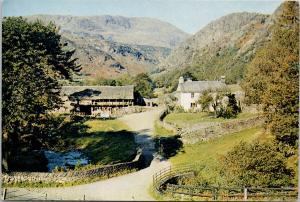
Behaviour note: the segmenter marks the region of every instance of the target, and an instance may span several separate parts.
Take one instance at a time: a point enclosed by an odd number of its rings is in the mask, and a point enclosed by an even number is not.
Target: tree
[[[228,97],[228,102],[227,106],[221,106],[220,108],[217,112],[217,117],[229,118],[236,117],[238,113],[242,112],[241,111],[241,109],[238,105],[234,94],[228,93],[226,95],[227,99]]]
[[[183,78],[186,79],[196,80],[196,77],[189,71],[184,71],[186,72],[182,73]]]
[[[292,185],[292,179],[294,174],[291,169],[287,168],[285,156],[281,153],[277,151],[276,145],[271,143],[265,143],[255,142],[251,144],[247,144],[242,142],[220,159],[221,167],[220,172],[224,179],[227,186],[254,186],[275,187],[288,186]]]
[[[154,85],[150,77],[145,73],[140,73],[142,74],[138,74],[135,78],[134,84],[135,86],[135,92],[140,94],[143,97],[147,98],[151,98],[155,95],[153,95]]]
[[[214,100],[212,96],[209,91],[204,91],[201,96],[198,102],[200,104],[201,104],[202,111],[209,111],[209,107],[212,103]]]
[[[243,84],[248,101],[250,103],[263,104],[264,114],[267,119],[267,125],[278,141],[282,142],[288,146],[297,147],[298,137],[298,123],[299,93],[299,85],[298,81],[299,75],[299,5],[298,1],[285,1],[276,12],[276,16],[274,25],[272,29],[272,36],[271,41],[258,52],[249,66]]]
[[[60,88],[58,80],[63,78],[70,79],[73,72],[79,71],[80,67],[76,63],[76,59],[73,58],[74,50],[68,50],[66,42],[62,44],[56,27],[52,22],[45,26],[39,21],[29,23],[21,17],[10,17],[4,19],[3,24],[2,44],[3,56],[3,67],[2,72],[3,84],[2,88],[3,98],[2,106],[3,128],[3,154],[4,159],[3,164],[7,170],[9,162],[9,157],[14,155],[22,146],[31,147],[27,140],[38,141],[46,137],[42,137],[47,134],[40,132],[44,126],[43,120],[47,118],[46,112],[59,107],[62,102],[59,96]]]

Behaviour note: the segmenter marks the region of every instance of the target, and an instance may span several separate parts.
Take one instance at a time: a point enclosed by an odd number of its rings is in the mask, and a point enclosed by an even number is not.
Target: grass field
[[[183,150],[178,154],[170,159],[172,164],[175,166],[178,166],[183,164],[192,166],[197,172],[196,177],[184,179],[184,183],[192,185],[204,185],[217,186],[224,183],[223,181],[224,179],[220,176],[221,168],[219,164],[221,156],[224,155],[231,150],[234,146],[238,144],[242,141],[247,142],[251,142],[260,137],[263,136],[263,128],[254,128],[250,129],[244,130],[243,131],[231,134],[205,142],[201,142],[194,144],[190,144],[184,145]]]
[[[241,120],[249,118],[256,116],[256,114],[250,113],[242,113],[238,114],[237,118],[233,119],[215,118],[213,114],[205,112],[199,112],[197,113],[173,113],[169,114],[165,117],[165,121],[167,122],[176,124],[179,127],[183,127],[189,124],[191,125],[194,124],[202,122],[228,122],[234,120]]]
[[[68,134],[65,140],[67,144],[75,149],[79,149],[88,156],[91,160],[93,164],[99,164],[104,165],[117,163],[129,161],[133,159],[135,155],[137,146],[134,140],[134,134],[131,132],[129,132],[129,128],[123,122],[116,120],[103,120],[95,119],[93,120],[88,120],[82,123],[78,127],[78,123],[75,123],[79,131],[77,135]]]
[[[194,144],[187,144],[183,146],[183,151],[170,159],[173,165],[180,164],[186,164],[197,163],[202,164],[208,166],[216,166],[218,162],[217,161],[219,157],[227,152],[237,144],[241,141],[250,142],[260,137],[262,133],[262,128],[253,128],[251,129],[243,130],[243,131],[231,134],[226,135],[206,142],[201,142]]]
[[[89,127],[87,131],[89,133],[97,132],[101,131],[102,132],[126,130],[129,130],[128,126],[122,122],[118,120],[102,120],[97,119],[93,120],[89,120],[85,122],[84,121],[84,125],[88,126]]]

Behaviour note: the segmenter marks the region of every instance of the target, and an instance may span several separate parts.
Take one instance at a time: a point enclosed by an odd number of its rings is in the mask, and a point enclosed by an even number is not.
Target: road
[[[140,170],[136,172],[113,178],[88,184],[74,186],[70,187],[52,188],[34,188],[30,189],[26,188],[14,188],[8,189],[8,193],[13,193],[19,197],[11,198],[15,200],[38,199],[45,199],[46,193],[47,193],[47,200],[118,200],[116,201],[123,200],[154,200],[149,194],[149,189],[152,182],[152,177],[154,173],[161,169],[171,165],[168,161],[163,159],[155,153],[154,146],[151,136],[153,134],[154,122],[158,115],[161,109],[156,107],[154,110],[140,113],[126,115],[119,119],[127,124],[132,130],[137,132],[135,139],[138,144],[143,148],[143,152],[149,162],[150,165],[144,169]]]

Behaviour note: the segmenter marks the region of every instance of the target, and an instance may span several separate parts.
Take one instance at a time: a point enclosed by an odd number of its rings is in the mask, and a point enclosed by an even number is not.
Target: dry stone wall
[[[245,129],[253,128],[253,127],[261,125],[264,123],[264,119],[261,117],[253,117],[255,118],[251,118],[243,120],[239,120],[228,122],[220,123],[216,123],[213,125],[206,127],[200,127],[193,129],[189,130],[185,129],[180,133],[183,143],[193,144],[200,141],[204,141],[218,137],[228,134],[241,131]]]
[[[55,172],[48,173],[46,172],[20,172],[2,173],[2,182],[8,184],[19,182],[36,183],[42,182],[47,183],[60,182],[58,183],[70,182],[89,178],[105,176],[109,177],[110,175],[127,170],[138,169],[142,168],[144,162],[143,161],[142,151],[139,150],[134,160],[130,162],[121,163],[112,165],[103,166],[95,168],[88,170],[77,171]]]
[[[164,118],[169,114],[168,110],[166,106],[165,105],[162,111],[159,115],[159,118],[157,123],[162,127],[167,128],[165,129],[171,130],[175,132],[179,131],[178,130],[177,126],[174,124],[169,123],[164,121]]]

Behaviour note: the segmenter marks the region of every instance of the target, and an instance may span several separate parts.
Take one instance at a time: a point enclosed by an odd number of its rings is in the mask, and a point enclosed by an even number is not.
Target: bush
[[[241,111],[241,107],[239,106],[238,105],[234,94],[229,93],[225,95],[228,97],[228,103],[226,107],[220,107],[220,109],[216,111],[217,118],[221,117],[229,119],[229,118],[233,118],[237,117],[238,113],[242,112]]]
[[[286,159],[284,155],[277,150],[277,146],[272,143],[263,143],[255,142],[251,144],[247,144],[242,142],[236,146],[227,154],[220,159],[221,167],[220,171],[221,175],[224,179],[226,185],[231,186],[252,186],[271,187],[275,187],[288,186],[292,185],[293,171],[286,166]]]
[[[173,110],[174,113],[184,113],[185,111],[183,107],[181,106],[176,105]]]

